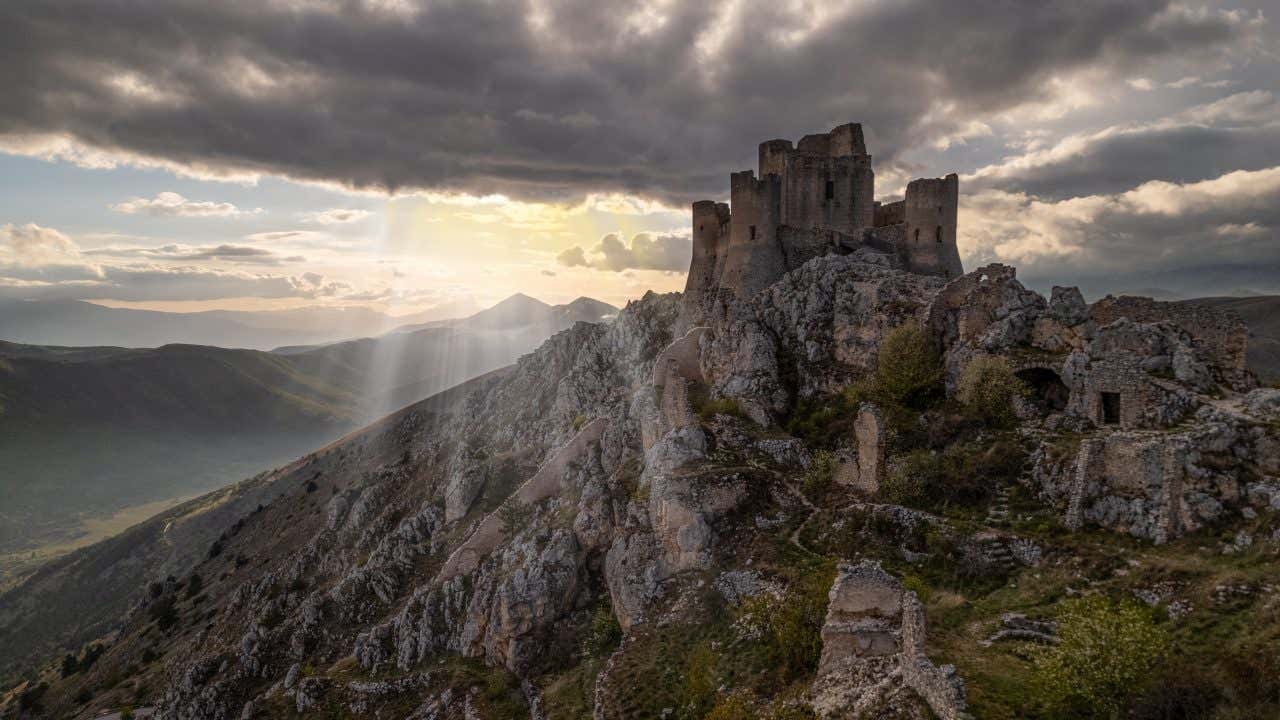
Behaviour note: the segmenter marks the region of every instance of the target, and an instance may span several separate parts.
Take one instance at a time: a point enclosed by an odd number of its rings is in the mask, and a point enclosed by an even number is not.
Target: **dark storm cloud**
[[[1113,127],[1094,133],[1067,137],[1048,148],[1014,157],[1002,163],[983,168],[965,179],[969,192],[988,187],[1021,191],[1044,198],[1057,199],[1128,190],[1150,180],[1186,183],[1212,179],[1236,170],[1259,170],[1280,166],[1280,101],[1270,91],[1257,90],[1233,94],[1213,102],[1189,108],[1167,118],[1143,124]]]
[[[961,212],[961,233],[971,267],[990,261],[1014,262],[1026,276],[1110,291],[1154,287],[1194,294],[1232,294],[1243,291],[1280,293],[1280,242],[1280,167],[1251,171],[1234,171],[1212,179],[1188,183],[1149,181],[1123,193],[1092,195],[1052,201],[1021,193],[987,190],[969,195]]]
[[[914,2],[862,4],[818,18],[773,2],[748,0],[733,13],[702,0],[673,1],[656,24],[628,3],[594,0],[524,3],[441,2],[405,10],[383,2],[137,2],[52,0],[0,4],[0,144],[19,151],[60,135],[99,150],[173,163],[202,172],[259,172],[372,189],[419,188],[569,200],[593,191],[629,191],[678,202],[725,192],[724,172],[751,165],[758,140],[824,129],[854,118],[866,124],[877,161],[888,168],[905,147],[956,131],[975,117],[1048,97],[1051,77],[1092,68],[1118,77],[1175,55],[1182,59],[1233,45],[1248,28],[1239,15],[1185,10],[1163,0],[1122,0],[1019,4]]]

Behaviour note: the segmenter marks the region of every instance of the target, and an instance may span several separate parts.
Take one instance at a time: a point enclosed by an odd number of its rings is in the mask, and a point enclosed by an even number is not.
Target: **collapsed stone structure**
[[[812,707],[822,717],[899,716],[886,711],[904,702],[897,696],[909,687],[928,705],[933,715],[944,720],[969,720],[964,684],[953,665],[936,666],[925,653],[926,626],[923,609],[915,593],[904,589],[901,582],[883,570],[878,562],[865,560],[855,565],[841,564],[831,588],[825,621],[821,633],[823,648],[812,692]]]
[[[694,325],[705,321],[716,293],[723,289],[744,297],[759,292],[809,260],[828,253],[848,253],[865,246],[896,254],[911,272],[954,279],[963,273],[956,243],[958,196],[958,177],[954,174],[935,179],[917,179],[908,184],[903,200],[885,204],[874,201],[874,174],[860,123],[848,123],[825,133],[804,136],[797,144],[781,138],[760,143],[758,172],[747,170],[731,174],[729,205],[708,200],[692,204],[693,256],[683,300],[688,318]]]
[[[1256,382],[1243,366],[1248,332],[1237,316],[1217,310],[1131,297],[1107,297],[1089,306],[1076,288],[1054,288],[1049,300],[1021,286],[1012,267],[990,264],[946,285],[929,310],[929,327],[944,343],[948,386],[953,390],[968,364],[980,356],[1003,357],[1030,391],[1018,409],[1026,431],[1038,444],[1029,481],[1037,492],[1061,509],[1066,526],[1076,529],[1094,525],[1158,542],[1167,542],[1244,509],[1248,502],[1269,503],[1280,474],[1275,426],[1252,408],[1258,396],[1276,392],[1254,389]]]

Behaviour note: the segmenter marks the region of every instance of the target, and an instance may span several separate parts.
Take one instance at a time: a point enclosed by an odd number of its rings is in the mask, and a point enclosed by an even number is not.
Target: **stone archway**
[[[1066,410],[1070,394],[1069,389],[1062,380],[1058,372],[1051,368],[1037,366],[1027,367],[1017,371],[1015,375],[1026,384],[1030,391],[1029,401],[1045,413],[1062,412]]]

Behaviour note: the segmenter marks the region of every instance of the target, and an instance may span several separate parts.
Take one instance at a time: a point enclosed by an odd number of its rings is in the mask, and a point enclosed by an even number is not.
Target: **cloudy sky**
[[[177,309],[369,304],[398,312],[496,300],[518,290],[556,302],[586,294],[613,302],[683,286],[689,252],[688,203],[701,198],[727,199],[729,171],[753,167],[758,141],[822,131],[851,120],[864,123],[882,198],[893,199],[911,177],[962,174],[961,249],[966,264],[1008,261],[1031,283],[1076,282],[1092,292],[1160,288],[1185,294],[1280,291],[1280,0],[1218,3],[1084,0],[1057,3],[733,0],[438,2],[399,0],[118,1],[18,0],[0,7],[0,297],[91,299],[112,304]]]

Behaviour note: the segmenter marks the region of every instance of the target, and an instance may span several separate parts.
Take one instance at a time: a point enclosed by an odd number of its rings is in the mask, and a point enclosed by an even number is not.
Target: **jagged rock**
[[[1259,388],[1249,392],[1244,399],[1244,405],[1249,413],[1262,419],[1271,420],[1280,419],[1280,389],[1270,388]]]

